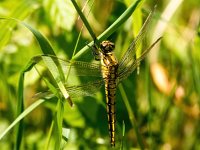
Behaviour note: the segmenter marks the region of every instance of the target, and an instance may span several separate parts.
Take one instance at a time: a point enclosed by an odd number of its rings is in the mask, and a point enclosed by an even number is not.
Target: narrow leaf
[[[129,5],[131,6],[127,9],[126,10],[115,22],[100,35],[96,38],[100,41],[107,39],[110,35],[116,31],[126,20],[130,17],[137,7],[142,0],[138,0],[135,2],[131,4],[133,5]],[[89,50],[89,46],[90,47],[94,44],[93,41],[91,42],[79,51],[73,58],[76,59],[78,58]]]
[[[20,114],[8,128],[0,135],[0,140],[13,128],[16,124],[26,116],[32,111],[44,102],[46,100],[39,100],[35,102],[26,109],[25,110],[25,111]]]

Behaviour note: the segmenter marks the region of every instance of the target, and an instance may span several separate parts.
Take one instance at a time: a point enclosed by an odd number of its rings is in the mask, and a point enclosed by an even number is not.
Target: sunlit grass
[[[0,24],[0,90],[1,88],[0,97],[0,147],[3,149],[19,149],[20,144],[27,149],[53,149],[57,148],[92,149],[110,149],[103,88],[96,97],[88,98],[81,98],[73,100],[76,106],[72,109],[64,99],[32,100],[31,97],[36,93],[44,89],[44,80],[38,78],[33,82],[29,82],[30,78],[26,77],[26,72],[35,77],[31,70],[35,62],[30,60],[30,62],[21,60],[24,58],[32,58],[40,51],[44,54],[64,54],[63,58],[72,58],[73,49],[80,50],[73,58],[88,61],[93,59],[92,55],[86,43],[92,40],[91,36],[79,35],[80,29],[80,22],[74,22],[72,29],[67,31],[67,29],[61,26],[57,27],[54,19],[48,19],[50,15],[46,15],[54,8],[48,8],[55,5],[46,5],[45,10],[42,8],[44,4],[38,2],[32,3],[25,1],[18,2],[12,1],[13,7],[9,1],[0,2],[0,18],[6,18],[10,17],[24,20],[29,23],[23,24],[28,28],[27,32],[31,31],[36,40],[30,40],[30,44],[22,45],[13,38],[16,32],[25,27],[17,22],[12,20],[1,19]],[[148,62],[148,59],[141,63],[139,75],[135,72],[119,86],[117,97],[117,115],[116,148],[127,149],[133,148],[162,149],[200,149],[199,136],[200,132],[199,128],[200,100],[200,70],[199,72],[200,58],[199,48],[200,42],[198,33],[199,11],[199,3],[193,0],[174,5],[161,2],[158,2],[152,27],[156,30],[149,29],[148,41],[152,41],[162,33],[163,38],[161,43],[158,48],[153,49]],[[137,24],[137,20],[128,20],[128,18],[123,18],[120,27],[116,26],[98,36],[100,41],[108,38],[116,42],[117,55],[121,58],[121,52],[124,52],[133,38],[133,34],[131,24]],[[109,19],[105,21],[108,27],[122,14],[118,13],[126,10],[126,5],[120,1],[112,1],[114,4]],[[144,1],[140,7],[148,12],[154,8],[154,2],[148,1]],[[63,137],[62,132],[63,128],[69,129],[69,136]],[[24,119],[17,132],[11,128],[16,127],[21,119]],[[134,18],[141,20],[147,16],[139,13]],[[95,2],[93,7],[98,7],[102,8],[101,2]],[[47,78],[46,83],[50,88],[52,85],[51,80]],[[40,33],[44,34],[50,42],[46,43],[46,39],[43,39]],[[100,10],[91,8],[91,13],[87,19],[94,14],[93,10]],[[107,10],[109,6],[104,6],[103,9]],[[77,39],[81,42],[76,45]],[[173,12],[170,8],[169,6],[173,6]],[[25,32],[17,34],[25,35]],[[77,4],[82,7],[81,2]],[[52,89],[56,94],[56,89]],[[54,17],[58,17],[56,13]],[[13,52],[11,48],[15,48]],[[24,130],[21,126],[25,126]],[[17,137],[15,141],[13,137]]]

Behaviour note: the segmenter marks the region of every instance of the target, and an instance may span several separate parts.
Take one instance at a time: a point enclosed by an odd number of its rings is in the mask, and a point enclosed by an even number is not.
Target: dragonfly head
[[[105,54],[113,51],[115,47],[114,43],[113,43],[109,41],[103,41],[102,43],[101,41],[100,48],[101,49],[104,54],[105,52]]]

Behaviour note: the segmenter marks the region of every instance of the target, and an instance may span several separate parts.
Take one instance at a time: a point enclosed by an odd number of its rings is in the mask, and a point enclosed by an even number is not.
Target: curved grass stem
[[[127,96],[123,87],[122,84],[118,84],[120,85],[118,86],[123,100],[125,104],[126,108],[128,112],[130,121],[135,131],[137,137],[138,143],[140,147],[141,150],[144,150],[144,145],[142,141],[142,137],[140,133],[138,128],[136,119],[134,113],[128,100]]]
[[[127,8],[125,12],[108,28],[100,35],[96,38],[97,44],[99,40],[100,41],[101,41],[106,39],[120,27],[132,14],[135,10],[139,4],[142,0],[137,0],[137,1],[131,4],[129,8]],[[91,42],[80,50],[73,58],[76,59],[80,57],[81,55],[85,54],[94,43],[93,41]],[[90,26],[88,29],[86,25],[87,23],[83,21],[85,25],[89,32],[90,32]],[[92,35],[91,35],[92,37],[94,36]],[[73,1],[75,0],[71,0]]]

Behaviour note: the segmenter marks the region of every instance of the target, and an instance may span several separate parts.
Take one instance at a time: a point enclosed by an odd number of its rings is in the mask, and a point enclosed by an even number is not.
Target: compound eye
[[[113,43],[109,41],[103,41],[100,45],[101,50],[105,53],[108,53],[113,51],[115,47],[114,43]]]

